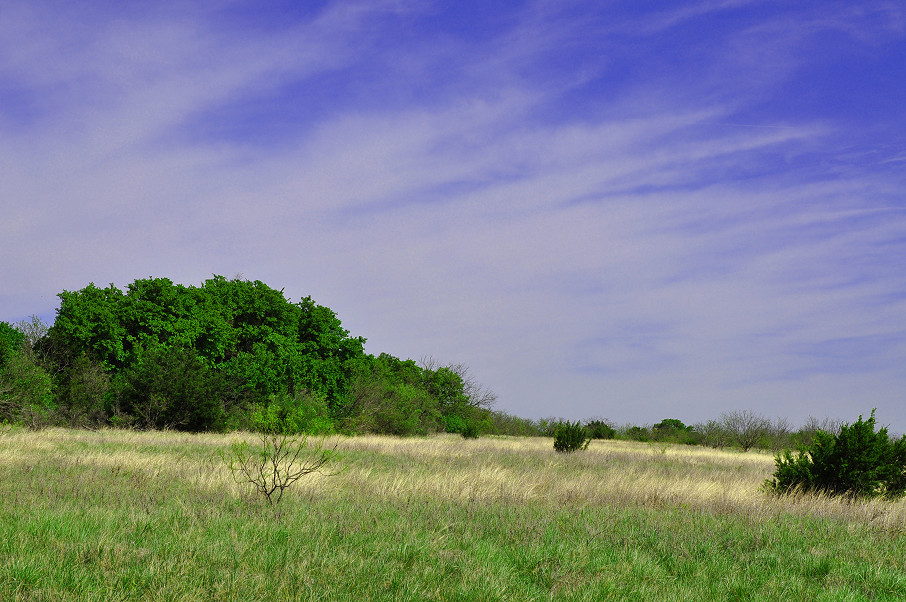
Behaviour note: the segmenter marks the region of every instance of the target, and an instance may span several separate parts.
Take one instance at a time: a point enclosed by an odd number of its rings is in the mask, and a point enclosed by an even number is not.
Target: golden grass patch
[[[309,438],[309,444],[336,447],[341,457],[328,470],[337,474],[313,474],[293,487],[287,494],[311,497],[347,496],[387,500],[421,498],[455,503],[585,505],[600,505],[686,508],[697,511],[740,514],[763,519],[782,513],[809,514],[868,524],[898,532],[906,530],[906,501],[855,501],[816,495],[775,497],[761,487],[774,470],[773,455],[762,452],[742,452],[699,447],[615,441],[593,441],[588,450],[569,454],[556,453],[549,438],[488,437],[470,441],[449,434],[424,438],[374,436]],[[123,470],[141,474],[148,478],[183,482],[192,487],[232,496],[247,495],[242,486],[236,484],[218,454],[235,442],[246,441],[255,446],[258,435],[250,433],[206,434],[104,430],[96,432],[56,429],[34,432],[13,429],[0,433],[0,466],[52,461],[61,466],[92,466],[112,471]]]

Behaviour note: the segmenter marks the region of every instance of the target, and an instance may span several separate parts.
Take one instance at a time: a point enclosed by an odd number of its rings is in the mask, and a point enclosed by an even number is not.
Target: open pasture
[[[774,471],[771,454],[597,440],[586,451],[568,455],[554,453],[550,438],[488,438],[472,441],[449,435],[406,439],[371,436],[330,438],[340,454],[329,475],[314,475],[291,488],[274,508],[235,481],[219,456],[234,441],[257,439],[248,433],[194,435],[170,432],[44,430],[36,432],[14,429],[0,432],[0,600],[601,600],[893,600],[906,598],[906,502],[855,502],[817,497],[771,498],[760,485]]]

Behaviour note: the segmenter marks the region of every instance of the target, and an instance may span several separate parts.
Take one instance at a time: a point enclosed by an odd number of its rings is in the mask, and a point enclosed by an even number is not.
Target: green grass
[[[377,437],[339,440],[345,470],[336,476],[315,478],[290,491],[273,509],[234,483],[216,455],[238,436],[53,430],[37,433],[14,431],[0,435],[0,600],[684,600],[906,600],[906,544],[902,504],[855,503],[809,498],[776,500],[758,489],[773,467],[769,456],[669,449],[667,454],[643,445],[595,442],[588,451],[565,456],[553,452],[551,440],[464,440],[452,437],[406,440]],[[699,480],[682,489],[675,480]]]

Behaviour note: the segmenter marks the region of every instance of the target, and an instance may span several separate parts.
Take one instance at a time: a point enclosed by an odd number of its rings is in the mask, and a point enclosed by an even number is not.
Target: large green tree
[[[332,310],[316,304],[309,296],[293,304],[282,293],[260,282],[214,276],[199,287],[178,285],[165,278],[136,279],[124,292],[111,285],[103,289],[91,284],[79,291],[63,291],[56,319],[47,336],[47,346],[59,350],[55,361],[62,367],[87,360],[101,365],[121,386],[123,395],[135,389],[125,375],[150,377],[147,371],[185,362],[186,352],[245,392],[249,400],[265,402],[272,396],[307,391],[326,400],[334,408],[345,402],[353,369],[364,357],[364,339],[350,336]],[[176,423],[198,425],[198,420],[180,420]]]
[[[38,343],[40,362],[54,375],[59,418],[73,425],[97,424],[106,420],[148,428],[172,427],[192,431],[252,426],[257,415],[280,422],[284,428],[330,430],[335,424],[348,430],[403,434],[427,433],[442,430],[461,433],[487,419],[494,394],[476,384],[463,365],[444,366],[431,359],[421,365],[383,353],[376,357],[364,353],[364,338],[352,337],[332,310],[306,297],[293,304],[279,291],[257,281],[215,276],[196,287],[176,284],[166,278],[138,279],[121,291],[112,284],[104,289],[91,284],[79,291],[62,291],[56,321]],[[0,328],[0,343],[19,337]]]

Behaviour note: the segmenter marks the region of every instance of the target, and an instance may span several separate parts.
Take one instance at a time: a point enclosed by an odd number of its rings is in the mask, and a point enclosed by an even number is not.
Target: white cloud
[[[382,28],[386,19],[418,19],[423,9],[388,6],[329,9],[318,18],[265,35],[216,30],[212,22],[160,13],[149,21],[124,18],[93,23],[16,4],[0,20],[0,78],[21,87],[33,103],[27,118],[11,114],[0,121],[2,280],[12,292],[0,298],[1,319],[16,319],[51,308],[54,292],[156,275],[194,284],[215,273],[260,279],[296,298],[309,294],[337,311],[352,333],[369,337],[369,351],[464,361],[500,395],[504,408],[528,414],[601,415],[644,423],[672,415],[687,421],[711,417],[728,407],[753,407],[799,420],[810,414],[849,417],[847,399],[882,406],[889,420],[906,421],[896,402],[902,386],[904,279],[900,276],[906,230],[897,164],[878,163],[870,173],[841,159],[846,124],[768,116],[777,127],[737,127],[739,108],[751,110],[809,58],[800,54],[777,66],[763,59],[800,43],[800,35],[768,21],[777,39],[764,44],[753,64],[764,77],[755,87],[721,55],[738,40],[758,40],[747,25],[738,37],[728,35],[690,70],[668,76],[638,72],[607,91],[582,92],[628,52],[590,54],[582,68],[548,77],[553,69],[532,70],[575,36],[573,52],[594,37],[584,28],[603,25],[592,8],[579,19],[544,5],[506,21],[510,29],[473,47],[454,35],[412,41],[419,57],[394,66],[407,47]],[[252,98],[275,98],[275,114],[304,99],[282,98],[284,85],[314,85],[324,75],[388,80],[375,89],[375,103],[365,102],[349,81],[350,93],[305,128],[290,128],[273,146],[202,128],[205,117]],[[659,31],[687,26],[717,10],[745,10],[745,3],[706,3],[650,25]],[[419,89],[419,76],[437,80],[431,69],[451,61],[445,97]],[[607,43],[619,47],[628,21],[614,17]]]

